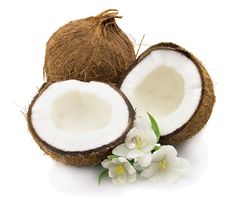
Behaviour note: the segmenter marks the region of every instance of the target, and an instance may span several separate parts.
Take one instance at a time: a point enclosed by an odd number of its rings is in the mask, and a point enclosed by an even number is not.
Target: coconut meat
[[[32,113],[31,118],[33,127],[41,139],[53,147],[66,151],[84,151],[97,148],[110,143],[120,137],[128,126],[129,116],[128,107],[123,97],[115,90],[110,86],[106,84],[97,82],[89,82],[89,83],[73,80],[68,80],[51,84],[38,98],[32,108]]]
[[[129,99],[135,109],[136,108],[141,112],[149,112],[155,117],[158,123],[160,130],[162,136],[172,133],[186,123],[194,113],[199,103],[201,96],[202,84],[200,74],[195,64],[188,58],[179,52],[171,50],[154,50],[134,67],[129,73],[122,83],[121,89]]]

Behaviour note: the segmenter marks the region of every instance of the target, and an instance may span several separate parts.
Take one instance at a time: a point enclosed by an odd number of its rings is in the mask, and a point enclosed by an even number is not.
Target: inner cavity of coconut
[[[150,110],[152,114],[157,115],[160,119],[160,117],[164,117],[168,115],[172,112],[175,111],[180,104],[184,96],[184,80],[180,74],[173,68],[165,66],[160,66],[153,71],[144,78],[141,83],[138,84],[134,91],[134,94],[136,99],[136,103],[138,107],[145,107],[145,109]]]
[[[148,112],[154,116],[157,121],[162,136],[173,132],[185,124],[192,116],[196,110],[200,101],[201,97],[202,84],[200,74],[195,63],[182,53],[172,50],[162,50],[158,49],[152,51],[135,66],[129,73],[124,80],[121,86],[121,89],[131,102],[134,108],[138,111],[144,113]]]
[[[37,98],[32,107],[31,119],[33,128],[38,136],[44,141],[55,148],[67,151],[84,151],[94,149],[108,144],[121,137],[125,131],[129,124],[130,113],[128,105],[120,92],[107,84],[99,82],[85,82],[73,80],[69,80],[53,83],[44,90]]]
[[[110,120],[111,114],[111,108],[109,104],[108,104],[106,100],[102,99],[98,96],[91,93],[81,93],[77,91],[69,91],[58,98],[54,103],[51,112],[51,118],[55,126],[61,130],[70,133],[85,133],[93,130],[97,130],[102,128],[108,125]]]

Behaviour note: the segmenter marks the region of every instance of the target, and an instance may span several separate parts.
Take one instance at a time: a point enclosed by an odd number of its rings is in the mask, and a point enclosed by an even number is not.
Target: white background
[[[232,1],[204,1],[177,1],[171,0],[158,1],[96,0],[98,1],[58,0],[52,1],[0,0],[0,89],[1,93],[0,113],[1,117],[0,124],[0,198],[79,198],[83,197],[98,198],[106,197],[151,198],[234,198],[235,161],[234,148],[235,99],[234,94],[235,80],[234,76],[235,68],[234,60],[235,54],[235,7]],[[41,151],[28,132],[24,116],[19,112],[25,110],[38,88],[43,82],[42,70],[44,61],[45,45],[51,34],[60,26],[72,20],[95,15],[108,8],[118,8],[123,19],[117,21],[118,25],[128,34],[130,34],[139,42],[144,33],[146,36],[143,44],[153,44],[163,41],[170,41],[179,44],[192,52],[203,62],[213,78],[217,100],[212,117],[203,132],[178,147],[180,155],[191,161],[192,169],[191,174],[172,185],[165,185],[153,184],[147,181],[139,181],[133,184],[122,187],[115,187],[107,180],[101,186],[97,186],[97,178],[100,167],[89,167],[79,168],[64,166],[52,160]]]

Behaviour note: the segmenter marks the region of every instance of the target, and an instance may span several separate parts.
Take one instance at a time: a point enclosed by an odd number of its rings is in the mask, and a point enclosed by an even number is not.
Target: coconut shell
[[[138,57],[135,63],[128,73],[139,63],[153,51],[160,50],[172,50],[181,53],[192,61],[196,66],[199,72],[201,78],[202,84],[201,98],[198,106],[196,110],[190,119],[182,126],[170,134],[163,136],[161,136],[160,141],[161,144],[176,144],[181,143],[199,132],[205,125],[209,119],[211,115],[215,101],[215,97],[214,93],[213,84],[211,78],[209,74],[203,65],[201,61],[200,61],[191,53],[182,47],[173,43],[164,42],[154,45],[149,48]],[[119,84],[121,85],[123,78]]]
[[[32,108],[34,104],[36,101],[40,96],[51,84],[52,83],[44,83],[39,90],[38,94],[34,97],[30,105],[29,106],[27,114],[27,118],[28,128],[32,136],[41,149],[47,154],[57,161],[58,161],[64,164],[73,165],[79,166],[94,165],[98,164],[103,160],[109,155],[111,154],[113,149],[117,146],[124,142],[126,135],[132,127],[135,115],[135,112],[132,106],[129,101],[123,93],[118,89],[113,86],[109,85],[118,92],[122,96],[126,103],[128,107],[129,113],[129,118],[128,125],[124,132],[123,132],[121,136],[112,142],[94,149],[89,150],[85,151],[78,151],[74,152],[64,151],[54,147],[49,144],[45,141],[40,138],[37,133],[33,126],[31,119],[32,112]]]
[[[78,20],[72,21],[58,29],[50,38],[47,43],[44,67],[44,75],[48,82],[63,81],[61,80],[75,79],[83,81],[98,81],[116,83],[119,81],[121,76],[125,75],[130,66],[132,66],[134,61],[136,60],[134,48],[132,43],[127,36],[118,26],[115,21],[115,18],[122,18],[118,15],[118,11],[114,9],[109,9],[94,17],[90,17]]]

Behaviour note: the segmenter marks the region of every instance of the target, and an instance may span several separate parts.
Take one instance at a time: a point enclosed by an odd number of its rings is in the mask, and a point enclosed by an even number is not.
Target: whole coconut
[[[133,45],[126,35],[117,25],[114,18],[122,18],[118,15],[118,11],[114,9],[109,9],[94,17],[90,17],[83,19],[72,21],[58,29],[51,37],[47,43],[44,68],[44,74],[48,82],[60,81],[70,79],[75,79],[85,81],[89,81],[93,80],[105,82],[118,83],[121,77],[126,75],[128,69],[132,66],[135,59],[135,54]]]

